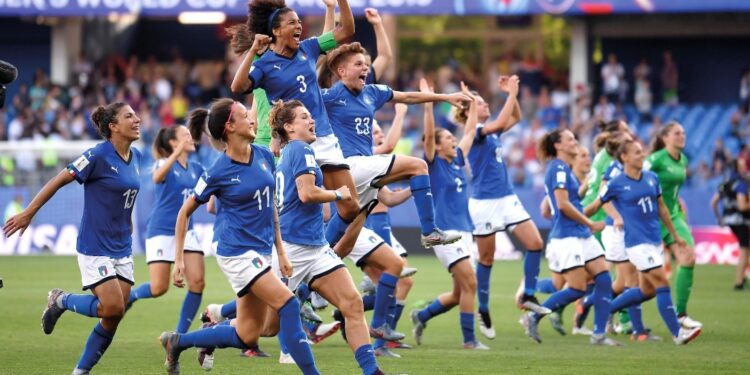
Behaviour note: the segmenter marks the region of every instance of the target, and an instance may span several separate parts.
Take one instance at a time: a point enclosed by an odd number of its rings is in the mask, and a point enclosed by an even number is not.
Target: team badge
[[[100,266],[98,269],[100,276],[104,277],[108,275],[108,270],[106,266]]]
[[[163,255],[163,251],[162,249],[158,249],[156,253],[158,257],[164,256]]]
[[[259,257],[255,257],[252,261],[254,267],[258,268],[259,270],[262,266],[263,268],[263,262]]]

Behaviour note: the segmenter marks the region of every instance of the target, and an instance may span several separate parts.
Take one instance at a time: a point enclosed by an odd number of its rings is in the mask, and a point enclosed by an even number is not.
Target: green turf
[[[423,345],[413,350],[402,350],[403,359],[380,359],[381,367],[392,373],[425,374],[535,374],[650,373],[659,374],[748,373],[750,293],[732,291],[733,269],[727,266],[698,266],[690,309],[692,315],[704,323],[706,329],[698,340],[685,347],[674,347],[652,301],[644,307],[645,322],[668,341],[633,344],[621,336],[620,341],[628,341],[624,348],[591,347],[583,336],[558,336],[544,320],[539,328],[545,343],[538,345],[527,338],[517,322],[520,314],[512,304],[512,297],[521,275],[521,262],[495,263],[492,282],[492,310],[498,337],[494,340],[481,339],[493,350],[486,352],[470,352],[462,349],[457,310],[452,311],[429,322]],[[0,374],[67,374],[72,370],[95,320],[69,312],[65,313],[51,336],[45,336],[40,329],[40,317],[49,288],[59,287],[69,291],[80,291],[80,278],[75,257],[2,257],[0,261],[0,277],[4,277],[5,285],[0,294]],[[95,374],[163,374],[164,354],[156,339],[161,331],[173,330],[184,292],[173,288],[163,298],[139,301],[122,322],[114,342],[94,370]],[[297,374],[296,366],[277,364],[278,348],[275,339],[263,339],[260,346],[273,356],[265,359],[240,358],[238,350],[226,349],[217,352],[214,374]],[[419,271],[399,329],[410,334],[409,310],[416,301],[427,300],[450,288],[450,277],[433,257],[411,257],[410,261]],[[358,369],[350,350],[338,335],[313,348],[319,368],[325,374],[357,374]],[[229,286],[213,260],[208,258],[204,303],[225,301],[232,296]],[[195,359],[195,352],[191,350],[182,355],[183,374],[203,374]],[[143,257],[136,259],[136,279],[142,282],[148,279]],[[567,309],[565,321],[569,328],[573,309]],[[355,281],[361,278],[359,271],[355,271]],[[414,344],[409,334],[406,342]]]

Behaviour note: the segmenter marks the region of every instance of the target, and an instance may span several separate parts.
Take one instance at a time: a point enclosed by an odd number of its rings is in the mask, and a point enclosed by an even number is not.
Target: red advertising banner
[[[736,238],[728,227],[709,226],[692,227],[692,233],[694,237],[696,245],[696,262],[699,264],[736,264],[738,259],[739,251],[739,245]]]

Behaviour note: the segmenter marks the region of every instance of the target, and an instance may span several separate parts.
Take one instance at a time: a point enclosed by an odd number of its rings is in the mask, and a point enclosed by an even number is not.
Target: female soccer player
[[[348,272],[343,263],[326,241],[324,233],[322,203],[352,199],[349,190],[345,185],[335,190],[322,189],[322,174],[310,145],[316,140],[314,119],[302,103],[296,100],[285,102],[276,102],[269,115],[269,121],[274,137],[280,139],[282,151],[276,174],[276,202],[279,213],[279,224],[284,248],[296,272],[288,279],[287,286],[293,291],[303,282],[339,308],[345,319],[348,342],[364,375],[383,373],[378,368],[370,342],[361,299]]]
[[[61,188],[74,180],[84,185],[84,210],[77,242],[78,262],[84,290],[91,290],[94,295],[66,293],[59,289],[49,291],[47,304],[42,317],[42,327],[45,334],[51,334],[60,316],[68,310],[90,317],[96,317],[100,320],[91,332],[73,375],[88,374],[107,349],[124,314],[131,287],[134,283],[132,252],[132,211],[140,186],[140,169],[141,153],[130,145],[140,137],[140,119],[128,104],[117,102],[96,109],[90,117],[105,141],[88,150],[44,186],[24,211],[8,220],[3,229],[7,237],[18,231],[22,234],[38,211]]]
[[[317,140],[312,146],[315,151],[316,160],[324,171],[324,186],[328,189],[347,185],[356,199],[336,202],[338,211],[346,223],[351,222],[359,211],[354,183],[336,137],[333,132],[323,102],[316,75],[315,64],[321,54],[330,51],[340,43],[354,35],[354,19],[347,0],[337,0],[341,14],[340,25],[318,37],[312,37],[300,42],[302,23],[295,11],[286,6],[284,0],[252,0],[249,5],[247,25],[231,29],[233,42],[238,46],[235,51],[244,48],[247,52],[235,75],[231,88],[235,94],[249,91],[250,89],[263,88],[266,92],[268,101],[296,99],[302,102],[310,111],[317,124],[316,129]],[[270,48],[262,57],[253,61],[258,52],[266,49]]]
[[[177,213],[185,200],[189,198],[199,178],[205,170],[199,163],[188,161],[188,155],[195,151],[195,144],[186,126],[178,126],[170,128],[161,128],[154,139],[153,152],[156,159],[152,179],[155,183],[156,199],[147,227],[146,260],[149,266],[150,282],[142,284],[131,291],[128,303],[128,308],[138,299],[159,297],[167,292],[170,282],[170,269],[174,259],[175,244],[174,231]],[[187,332],[201,302],[204,285],[204,267],[203,254],[197,235],[193,229],[193,223],[189,222],[185,241],[186,253],[185,258],[188,289],[179,317],[176,332],[181,333]]]
[[[672,334],[674,343],[678,345],[684,345],[696,338],[701,332],[701,327],[681,328],[673,307],[668,280],[662,266],[663,256],[661,248],[661,230],[665,229],[677,245],[684,246],[684,240],[678,236],[663,198],[658,176],[650,171],[642,171],[645,154],[640,143],[627,139],[620,147],[616,155],[624,167],[624,172],[608,180],[602,191],[602,196],[585,208],[587,212],[593,212],[604,204],[611,201],[622,218],[624,225],[624,245],[627,258],[639,271],[640,288],[629,288],[611,302],[611,312],[639,304],[656,296],[658,308],[662,318]],[[661,218],[661,229],[659,224]]]
[[[719,190],[712,199],[711,204],[718,222],[722,226],[729,226],[737,239],[740,247],[738,262],[736,268],[736,276],[734,290],[740,291],[745,289],[747,283],[745,274],[748,263],[748,253],[750,253],[750,205],[748,205],[748,191],[747,182],[744,177],[747,172],[747,168],[743,159],[738,158],[730,163],[730,176],[719,186]],[[720,214],[718,205],[721,201],[722,210]]]
[[[501,89],[508,94],[503,109],[495,120],[488,122],[490,116],[489,105],[477,94],[479,123],[471,152],[467,154],[472,173],[472,193],[469,204],[473,227],[472,233],[476,239],[479,255],[479,259],[476,265],[479,327],[483,335],[490,339],[494,339],[496,335],[489,312],[489,300],[490,278],[495,252],[496,232],[506,230],[518,238],[527,250],[524,262],[524,292],[517,302],[519,306],[547,315],[550,310],[542,309],[534,295],[539,273],[543,244],[540,233],[514,192],[511,180],[502,159],[501,134],[511,129],[522,118],[517,99],[519,80],[517,76],[499,78],[498,83]],[[466,110],[456,112],[455,121],[459,123],[466,123]]]
[[[681,205],[679,201],[679,191],[686,178],[688,162],[686,155],[682,151],[685,145],[685,133],[683,128],[678,122],[670,122],[662,127],[653,143],[652,150],[645,164],[645,168],[657,174],[664,194],[664,200],[678,234],[687,244],[683,246],[677,245],[669,232],[662,225],[662,237],[664,244],[676,258],[679,265],[675,282],[676,311],[681,325],[687,328],[695,328],[703,324],[687,315],[687,306],[693,283],[693,277],[695,262],[695,244]]]
[[[411,104],[438,101],[446,101],[458,106],[468,97],[463,93],[445,94],[395,91],[384,85],[365,84],[369,69],[365,56],[366,50],[356,42],[340,46],[328,54],[328,66],[340,80],[334,86],[323,92],[323,100],[330,119],[332,128],[339,138],[342,152],[352,172],[361,207],[376,198],[379,189],[387,184],[408,179],[420,221],[422,235],[421,239],[422,245],[426,247],[458,241],[459,237],[446,235],[435,225],[433,203],[426,163],[422,160],[408,156],[378,155],[373,157],[373,146],[371,126],[374,118],[374,112],[390,101],[397,103]],[[340,215],[334,215],[328,225],[326,237],[330,243],[336,243],[346,228],[346,222]]]
[[[267,306],[277,312],[281,324],[280,339],[304,374],[319,374],[299,318],[299,301],[271,271],[271,254],[274,244],[282,275],[291,277],[292,269],[281,242],[275,205],[271,204],[274,192],[274,158],[268,149],[251,144],[255,137],[253,119],[243,105],[230,99],[219,99],[212,104],[209,111],[199,108],[190,114],[189,125],[195,135],[201,128],[216,142],[225,142],[225,151],[199,180],[194,189],[192,198],[185,201],[177,216],[175,232],[176,251],[173,281],[176,286],[183,287],[185,270],[184,247],[188,221],[193,212],[212,196],[216,196],[221,205],[218,215],[222,231],[217,250],[217,262],[237,295],[237,313],[236,326],[221,325],[184,334],[163,332],[160,339],[167,354],[166,363],[168,373],[179,374],[179,355],[189,347],[233,347],[245,350],[256,344],[266,318]]]
[[[490,349],[479,341],[474,334],[474,301],[476,282],[470,259],[473,243],[469,233],[472,228],[468,205],[467,179],[464,171],[465,161],[464,155],[468,154],[472,146],[476,130],[478,100],[471,100],[469,113],[462,139],[458,142],[451,133],[444,129],[435,129],[432,103],[425,103],[424,108],[424,122],[423,145],[435,196],[436,219],[442,227],[451,232],[461,235],[462,240],[456,244],[433,246],[436,256],[453,276],[453,290],[440,295],[427,307],[420,311],[411,311],[411,318],[414,325],[413,334],[417,344],[421,344],[424,330],[427,322],[434,317],[447,311],[458,305],[460,310],[460,324],[465,349],[482,350]],[[433,92],[423,78],[420,82],[420,91],[425,92]],[[469,93],[464,85],[464,92]]]
[[[576,154],[578,144],[572,132],[568,130],[557,129],[546,134],[540,141],[539,154],[543,160],[548,161],[545,178],[545,187],[550,204],[553,219],[547,249],[550,270],[563,275],[568,287],[551,295],[542,305],[553,312],[585,295],[587,273],[593,277],[595,284],[593,295],[595,311],[594,333],[591,337],[591,344],[615,346],[620,344],[605,336],[606,323],[609,316],[609,299],[611,295],[611,280],[604,257],[602,248],[592,235],[592,231],[601,231],[604,227],[604,222],[593,222],[583,214],[579,194],[580,185],[578,179],[574,176],[570,167]],[[527,335],[537,342],[541,342],[538,330],[538,321],[544,316],[532,311],[523,317]]]

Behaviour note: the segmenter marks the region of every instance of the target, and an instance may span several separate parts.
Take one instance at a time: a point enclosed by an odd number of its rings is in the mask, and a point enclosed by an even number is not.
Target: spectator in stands
[[[615,111],[615,106],[609,101],[607,96],[602,95],[599,99],[599,101],[594,108],[594,121],[608,123],[614,119]]]
[[[716,166],[717,164],[720,165],[720,169],[723,171],[724,167],[728,164],[726,163],[731,159],[729,151],[725,148],[722,138],[716,139],[715,148],[712,154],[712,165]]]
[[[650,80],[651,71],[651,67],[650,67],[646,58],[642,57],[638,65],[634,68],[633,73],[634,79],[636,82],[641,79]]]
[[[542,72],[543,66],[534,56],[533,52],[528,52],[522,62],[519,68],[519,78],[520,78],[522,93],[524,88],[528,88],[532,96],[536,97],[540,92],[543,81],[543,76]]]
[[[671,51],[666,50],[663,54],[663,64],[661,72],[662,94],[663,102],[672,105],[676,105],[678,102],[678,87],[679,77],[678,68],[673,58]]]
[[[746,143],[747,139],[747,128],[750,123],[750,116],[748,110],[750,107],[750,100],[740,104],[737,111],[733,114],[730,120],[731,124],[731,128],[729,134],[729,136],[736,139],[741,143]]]
[[[746,166],[750,166],[750,148],[747,144],[743,143],[739,146],[739,151],[736,159],[743,159]]]
[[[605,95],[610,103],[617,103],[621,102],[621,94],[623,93],[624,77],[625,72],[623,66],[617,60],[615,53],[610,53],[608,57],[608,62],[601,67],[602,91],[604,95]]]
[[[651,115],[653,99],[649,80],[644,78],[637,78],[635,86],[635,104],[639,114],[639,118],[640,122],[647,122],[651,120]]]
[[[743,72],[740,82],[740,105],[747,105],[750,101],[750,67],[746,67]]]

